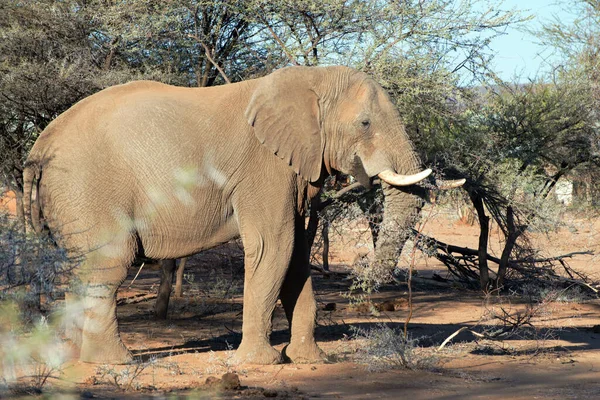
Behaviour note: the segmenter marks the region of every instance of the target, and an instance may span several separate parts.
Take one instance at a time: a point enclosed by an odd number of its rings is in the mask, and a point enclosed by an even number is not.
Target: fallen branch
[[[328,270],[324,270],[323,268],[313,264],[311,264],[311,270],[316,271],[326,276],[332,275],[336,275],[342,277],[346,277],[350,275],[350,273],[348,272],[339,272]]]
[[[451,280],[446,280],[445,282],[434,279],[428,278],[424,278],[416,276],[412,276],[412,282],[413,284],[429,286],[430,285],[432,286],[448,288],[452,282]],[[408,282],[394,275],[393,278],[394,281],[399,284],[404,284]]]
[[[547,258],[535,259],[529,259],[511,260],[511,263],[539,263],[557,261],[563,260],[565,258],[571,258],[576,255],[594,255],[594,252],[590,250],[584,251],[578,251],[569,253],[562,255]]]
[[[509,269],[518,275],[509,279],[514,283],[521,279],[559,283],[565,285],[578,285],[591,291],[596,295],[600,294],[600,289],[591,284],[590,279],[584,274],[571,269],[565,260],[578,255],[594,255],[593,250],[571,252],[566,254],[544,258],[526,258],[508,261]],[[440,260],[448,269],[450,273],[460,280],[476,286],[479,281],[479,265],[478,261],[479,251],[475,249],[448,244],[413,230],[413,234],[418,238],[415,242],[416,247],[425,253],[433,256]],[[487,260],[500,266],[501,259],[487,253]],[[561,276],[556,270],[561,265],[568,277]],[[497,281],[492,277],[497,276],[493,269],[488,269],[492,281]]]
[[[555,278],[566,283],[571,283],[577,285],[582,286],[589,289],[595,293],[596,294],[598,294],[599,292],[600,291],[589,284],[581,280],[566,278],[559,276]]]
[[[465,330],[469,328],[466,327],[462,327],[456,331],[443,341],[441,345],[438,347],[437,351],[439,351],[443,349],[446,345],[446,344],[460,333]]]
[[[148,294],[139,294],[134,296],[123,298],[118,299],[117,301],[117,305],[134,304],[142,302],[153,299],[158,297],[158,293],[152,293]]]

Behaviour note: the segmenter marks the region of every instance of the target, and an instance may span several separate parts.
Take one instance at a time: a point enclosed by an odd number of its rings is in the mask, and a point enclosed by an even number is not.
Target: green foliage
[[[590,150],[595,152],[596,158],[594,163],[578,169],[576,176],[581,181],[586,182],[588,194],[587,202],[598,203],[600,189],[593,183],[598,181],[600,171],[598,157],[600,150],[600,141],[598,141],[598,128],[600,127],[598,110],[600,106],[600,59],[598,55],[600,51],[600,43],[598,39],[600,35],[600,3],[596,0],[569,0],[564,4],[562,13],[570,18],[561,19],[557,17],[550,21],[546,21],[540,31],[536,33],[541,40],[560,57],[556,63],[553,79],[566,83],[571,82],[587,97],[581,105],[590,108],[593,119],[588,127],[594,130],[595,136],[592,140],[593,145]],[[589,199],[591,193],[595,198]]]
[[[546,21],[540,32],[535,32],[545,45],[557,51],[562,58],[558,66],[562,70],[582,70],[586,72],[588,80],[598,83],[600,76],[600,60],[598,56],[600,48],[598,37],[600,30],[600,3],[596,0],[570,0],[564,2],[561,17],[565,16],[568,18],[561,18],[557,16],[552,20]]]
[[[85,12],[86,8],[70,1],[17,1],[7,0],[0,3],[0,154],[0,181],[18,193],[22,192],[22,167],[30,148],[39,134],[51,121],[78,101],[104,87],[131,79],[131,74],[103,73],[95,50],[99,45],[92,40],[96,27],[95,21]]]
[[[498,155],[504,158],[520,160],[524,167],[532,165],[538,167],[551,166],[555,169],[574,168],[581,164],[596,161],[599,155],[594,147],[597,134],[594,129],[589,90],[585,86],[570,82],[532,84],[516,89],[503,91],[484,107],[483,112],[489,133],[497,147]]]
[[[98,49],[105,69],[122,68],[132,68],[141,70],[152,79],[183,86],[212,86],[224,82],[214,62],[234,81],[242,80],[274,67],[267,67],[273,63],[280,65],[277,61],[264,60],[270,56],[261,48],[262,40],[258,38],[259,29],[253,21],[253,15],[258,12],[249,1],[192,1],[180,0],[161,2],[151,2],[140,0],[131,0],[124,2],[113,2],[95,1],[90,3],[101,29],[93,37],[102,44]]]
[[[478,93],[462,112],[455,118],[455,124],[447,126],[446,132],[440,135],[452,139],[451,145],[436,147],[436,161],[445,167],[459,170],[461,175],[469,177],[471,190],[479,190],[486,198],[486,204],[499,222],[505,226],[503,209],[511,205],[522,219],[521,224],[531,223],[533,218],[539,217],[556,220],[556,211],[550,202],[550,194],[558,179],[576,170],[597,166],[600,159],[598,144],[600,136],[596,126],[596,117],[588,87],[579,80],[562,80],[550,83],[536,82],[518,86],[506,85],[491,87],[486,92]]]

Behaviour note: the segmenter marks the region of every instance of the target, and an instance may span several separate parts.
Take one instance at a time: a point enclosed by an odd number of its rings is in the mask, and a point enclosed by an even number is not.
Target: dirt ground
[[[412,337],[421,338],[417,354],[434,358],[435,362],[424,370],[392,369],[372,371],[355,357],[367,342],[352,339],[355,328],[368,329],[383,323],[401,331],[409,314],[407,285],[388,285],[372,296],[374,306],[387,302],[393,306],[375,316],[368,307],[354,307],[345,295],[351,282],[343,277],[325,277],[317,272],[313,275],[320,309],[316,338],[332,362],[312,365],[232,366],[228,362],[241,337],[243,252],[233,243],[196,256],[188,261],[183,298],[172,300],[167,321],[156,321],[151,313],[154,300],[122,305],[118,311],[123,341],[142,361],[136,366],[103,366],[75,363],[65,366],[60,377],[49,384],[85,398],[185,398],[245,398],[394,399],[399,398],[422,399],[551,399],[600,398],[600,300],[561,299],[547,304],[528,337],[516,336],[504,341],[479,340],[466,329],[439,351],[437,347],[449,336],[463,326],[481,331],[483,318],[491,308],[501,307],[511,312],[527,307],[522,298],[507,296],[499,299],[487,299],[479,293],[447,284],[429,285],[421,284],[413,286],[413,308],[408,330]],[[542,256],[552,256],[579,250],[593,250],[600,254],[600,221],[577,217],[568,217],[569,224],[552,235],[533,235],[533,239],[543,250]],[[478,227],[458,222],[447,214],[431,217],[423,228],[424,232],[448,243],[476,248]],[[155,292],[158,286],[159,270],[145,266],[133,283],[134,267],[118,295],[121,300]],[[349,249],[333,239],[332,270],[341,271],[363,250]],[[279,304],[274,315],[272,342],[280,351],[288,341],[287,324]],[[593,256],[578,256],[568,262],[573,267],[600,281],[600,260]],[[419,276],[447,275],[445,267],[436,260],[418,256],[416,267]],[[492,232],[492,251],[500,251],[499,234]],[[239,376],[240,387],[233,376],[220,377],[229,372]]]
[[[0,189],[0,210],[5,210],[9,213],[13,215],[17,214],[16,213],[16,201],[15,197],[14,192],[9,191],[5,193],[2,193]]]

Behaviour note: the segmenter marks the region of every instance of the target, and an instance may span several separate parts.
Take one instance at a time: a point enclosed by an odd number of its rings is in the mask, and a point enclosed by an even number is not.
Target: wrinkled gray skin
[[[243,338],[234,358],[239,362],[265,364],[281,362],[283,356],[269,344],[272,314],[279,296],[291,326],[291,338],[284,354],[294,362],[315,362],[324,356],[314,340],[316,306],[312,288],[304,230],[304,214],[307,202],[316,194],[326,174],[337,171],[356,176],[362,183],[386,169],[409,175],[422,170],[398,114],[384,90],[367,75],[345,67],[289,67],[259,79],[211,88],[180,88],[153,82],[135,82],[109,88],[81,101],[59,117],[40,135],[28,158],[24,175],[27,214],[38,231],[44,223],[62,246],[85,257],[76,275],[80,284],[67,298],[70,320],[68,331],[82,361],[100,363],[125,363],[132,357],[120,339],[116,315],[116,293],[137,253],[153,259],[182,258],[241,236],[245,251]],[[386,185],[385,222],[388,234],[397,231],[397,224],[410,226],[422,203],[419,197]]]

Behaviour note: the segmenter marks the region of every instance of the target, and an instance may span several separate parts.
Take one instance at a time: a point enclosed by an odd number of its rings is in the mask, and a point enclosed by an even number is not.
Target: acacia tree
[[[37,135],[49,122],[83,96],[92,93],[99,88],[90,70],[93,66],[88,44],[88,30],[83,20],[73,16],[66,5],[45,1],[36,2],[32,1],[19,2],[5,1],[0,4],[0,149],[3,155],[1,166],[3,183],[15,192],[18,206],[17,213],[22,219],[22,165],[30,147]]]
[[[492,8],[474,12],[475,1],[456,2],[437,0],[397,2],[347,2],[331,0],[323,2],[304,1],[300,2],[274,1],[265,11],[261,20],[279,48],[292,64],[314,65],[332,63],[343,63],[370,73],[387,88],[403,115],[408,131],[427,164],[435,161],[436,147],[432,143],[442,144],[446,142],[445,129],[456,116],[456,105],[464,92],[460,87],[467,75],[472,79],[482,79],[492,74],[487,63],[490,57],[489,41],[508,25],[517,23],[523,19],[515,12],[495,12]],[[382,191],[365,194],[360,204],[368,215],[373,236],[377,236],[378,225],[381,221],[379,204]],[[379,247],[379,259],[393,260],[398,251],[388,240]],[[317,225],[314,210],[323,206],[313,203],[309,231],[316,231]]]
[[[598,118],[598,111],[600,107],[600,3],[596,0],[571,0],[565,3],[561,14],[570,17],[562,19],[557,18],[545,22],[541,30],[535,32],[542,42],[559,57],[554,68],[555,78],[564,81],[578,82],[590,95],[594,115]],[[580,182],[584,183],[586,193],[581,193],[589,203],[596,204],[600,203],[600,171],[596,168],[588,168],[584,171],[580,168],[577,172]],[[595,142],[593,148],[596,152],[600,152],[600,142]]]
[[[479,250],[480,286],[485,289],[489,283],[487,259],[487,241],[489,221],[486,209],[502,229],[505,236],[505,245],[498,266],[495,285],[502,286],[509,268],[511,255],[515,249],[522,259],[532,254],[523,254],[528,248],[526,243],[519,247],[518,241],[532,224],[543,230],[555,216],[556,210],[549,210],[548,199],[559,178],[579,172],[592,173],[600,171],[600,135],[598,129],[598,103],[600,92],[598,88],[598,39],[600,9],[598,1],[576,0],[571,2],[570,9],[578,16],[572,24],[566,25],[558,20],[547,24],[538,35],[563,56],[545,80],[522,85],[501,84],[490,90],[483,100],[477,102],[464,113],[466,124],[459,124],[463,133],[458,135],[450,134],[456,144],[447,149],[453,154],[449,156],[470,179],[468,186],[470,198],[478,215],[481,227]],[[448,152],[441,152],[448,157]]]
[[[589,88],[574,81],[499,86],[489,91],[460,114],[464,121],[446,130],[449,145],[438,149],[439,161],[449,168],[454,168],[467,178],[466,190],[479,219],[481,231],[478,252],[478,260],[480,285],[484,290],[490,286],[501,287],[509,271],[514,250],[520,259],[534,258],[526,239],[522,235],[531,227],[544,231],[555,227],[558,216],[555,201],[550,201],[550,195],[558,180],[576,169],[597,167],[599,159],[596,144],[599,139],[594,111],[591,105]],[[501,257],[494,260],[498,265],[492,285],[488,263],[488,242],[490,216],[499,226],[506,237]]]
[[[22,166],[31,146],[41,131],[55,118],[79,100],[107,86],[131,79],[132,75],[126,70],[114,70],[109,73],[103,73],[103,60],[98,57],[98,43],[93,40],[98,28],[96,21],[88,14],[85,4],[79,4],[73,1],[11,1],[0,2],[0,149],[3,155],[0,165],[3,183],[15,192],[17,200],[17,213],[22,220]]]
[[[21,167],[29,148],[39,133],[57,116],[79,100],[107,86],[140,78],[153,79],[188,86],[209,86],[223,81],[217,69],[227,69],[226,75],[238,80],[261,71],[267,62],[255,62],[251,69],[249,59],[262,60],[259,43],[250,42],[257,28],[240,12],[245,10],[244,2],[224,1],[185,1],[153,2],[133,0],[124,2],[88,1],[9,1],[0,3],[0,126],[1,131],[0,144],[4,157],[2,165],[3,181],[16,191],[19,201],[21,192]]]
[[[96,37],[104,43],[101,49],[107,68],[117,64],[132,65],[153,74],[152,78],[178,85],[202,87],[242,80],[262,73],[281,64],[264,50],[258,37],[261,30],[249,16],[255,14],[252,2],[233,0],[216,1],[178,0],[163,2],[151,2],[140,0],[130,0],[125,2],[115,2],[108,5],[102,1],[94,2],[103,29]]]
[[[557,17],[544,23],[541,30],[535,32],[545,45],[557,52],[560,57],[556,66],[560,72],[577,70],[587,72],[586,76],[595,93],[596,101],[600,98],[600,88],[597,84],[600,80],[600,40],[598,35],[600,31],[600,2],[596,0],[568,0],[563,7],[563,15],[573,17],[561,19]]]

